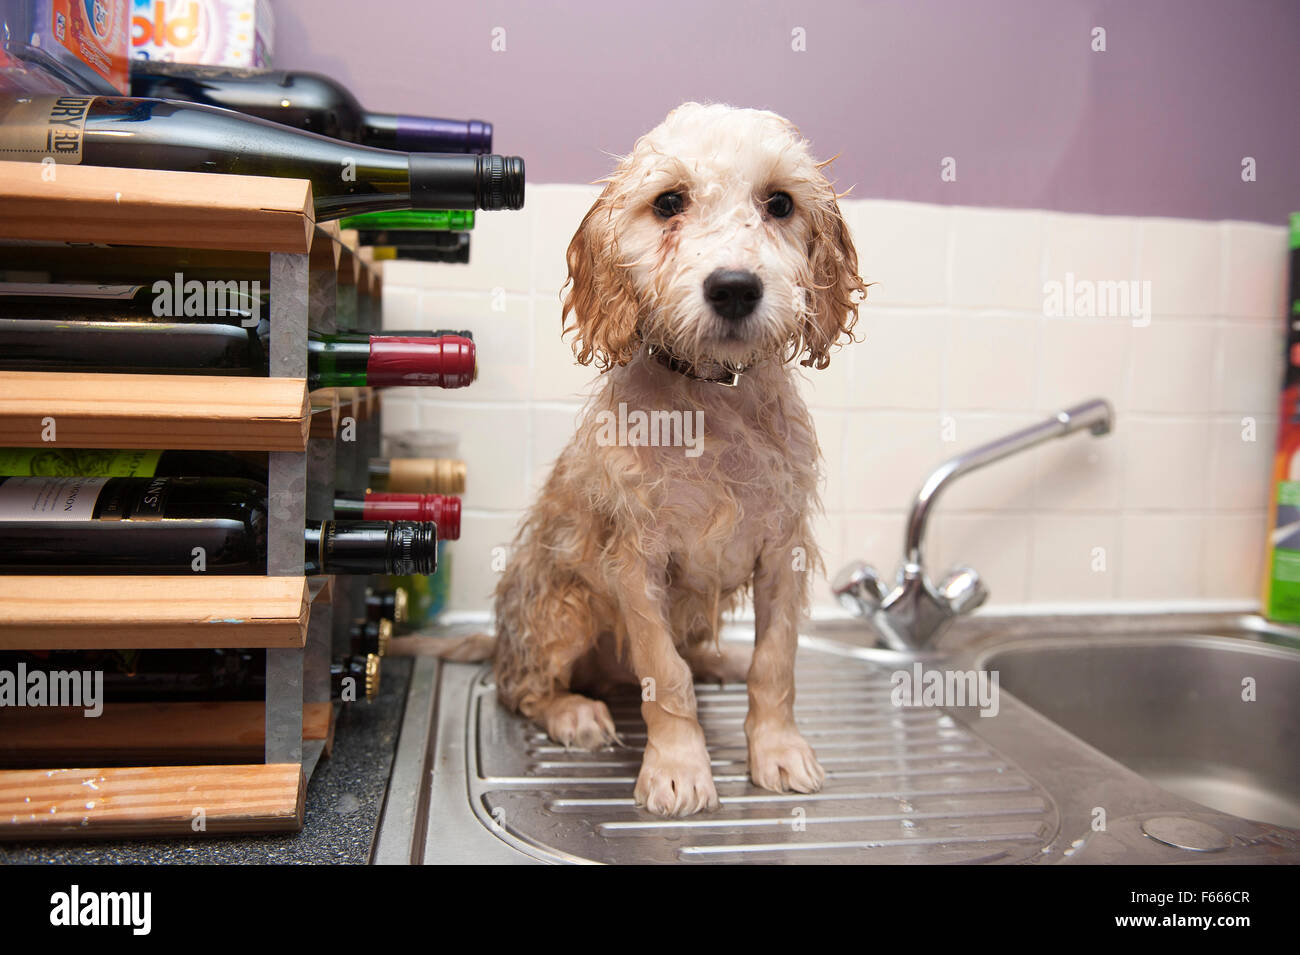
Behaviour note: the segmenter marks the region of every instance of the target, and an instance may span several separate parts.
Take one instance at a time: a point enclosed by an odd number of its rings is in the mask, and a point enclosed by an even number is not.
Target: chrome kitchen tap
[[[906,527],[904,560],[891,589],[872,566],[859,561],[847,565],[836,576],[831,587],[844,606],[873,623],[883,643],[895,650],[912,651],[928,647],[954,617],[975,610],[989,594],[976,571],[963,565],[952,569],[937,586],[928,578],[923,561],[923,541],[928,519],[940,493],[958,477],[1039,444],[1087,428],[1095,437],[1110,433],[1114,419],[1113,408],[1106,399],[1093,399],[1059,411],[1048,420],[1001,437],[949,459],[931,473],[916,495]]]

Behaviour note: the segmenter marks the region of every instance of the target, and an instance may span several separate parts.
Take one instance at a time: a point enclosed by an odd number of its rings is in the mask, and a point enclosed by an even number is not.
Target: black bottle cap
[[[524,207],[525,171],[524,160],[520,157],[508,157],[496,155],[481,156],[480,193],[477,207],[484,210],[516,210]]]
[[[431,575],[436,571],[437,555],[437,527],[433,522],[392,522],[390,558],[391,562],[389,573],[397,576],[420,575]]]

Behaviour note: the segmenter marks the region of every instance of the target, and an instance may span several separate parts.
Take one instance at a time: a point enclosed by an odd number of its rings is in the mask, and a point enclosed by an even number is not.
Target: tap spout
[[[943,490],[959,477],[1051,439],[1062,437],[1086,428],[1095,436],[1107,435],[1113,426],[1114,412],[1109,400],[1097,398],[1063,409],[1048,419],[964,452],[944,462],[929,475],[915,497],[906,527],[905,554],[906,563],[919,567],[923,565],[923,539],[930,514]]]

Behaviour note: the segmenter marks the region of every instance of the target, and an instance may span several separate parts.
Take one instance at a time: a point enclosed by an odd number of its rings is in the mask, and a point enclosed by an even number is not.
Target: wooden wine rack
[[[0,268],[49,274],[51,281],[107,281],[145,285],[182,271],[186,279],[261,280],[270,294],[270,378],[0,372],[0,447],[43,447],[42,432],[53,417],[57,447],[267,451],[270,523],[265,577],[0,577],[0,650],[265,647],[266,701],[249,703],[112,704],[99,719],[86,719],[80,709],[0,709],[0,765],[22,768],[0,769],[0,839],[209,834],[301,829],[306,782],[332,742],[337,705],[330,702],[329,661],[347,642],[349,622],[363,611],[364,579],[302,577],[304,522],[331,517],[335,486],[364,486],[366,461],[379,452],[377,403],[369,389],[306,392],[308,331],[378,330],[382,280],[334,224],[315,224],[310,184],[303,180],[0,162],[0,239],[24,242],[0,247]],[[354,424],[355,441],[337,441],[342,423]]]

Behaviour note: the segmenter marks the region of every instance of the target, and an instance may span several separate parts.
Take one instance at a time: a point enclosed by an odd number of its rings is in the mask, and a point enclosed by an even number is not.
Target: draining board
[[[635,863],[968,863],[1015,862],[1036,858],[1057,834],[1057,809],[1045,790],[941,709],[894,707],[890,700],[890,671],[878,664],[802,646],[797,667],[797,720],[828,774],[823,791],[813,794],[767,792],[748,782],[743,724],[747,703],[744,684],[697,685],[700,717],[707,739],[722,808],[716,812],[676,819],[660,818],[635,807],[632,794],[646,734],[634,693],[608,701],[624,745],[595,751],[567,750],[498,705],[489,667],[475,671],[463,699],[466,796],[480,824],[502,842],[537,860],[560,862]],[[425,861],[438,858],[438,816],[431,817]],[[443,770],[451,770],[446,751],[437,759]]]

